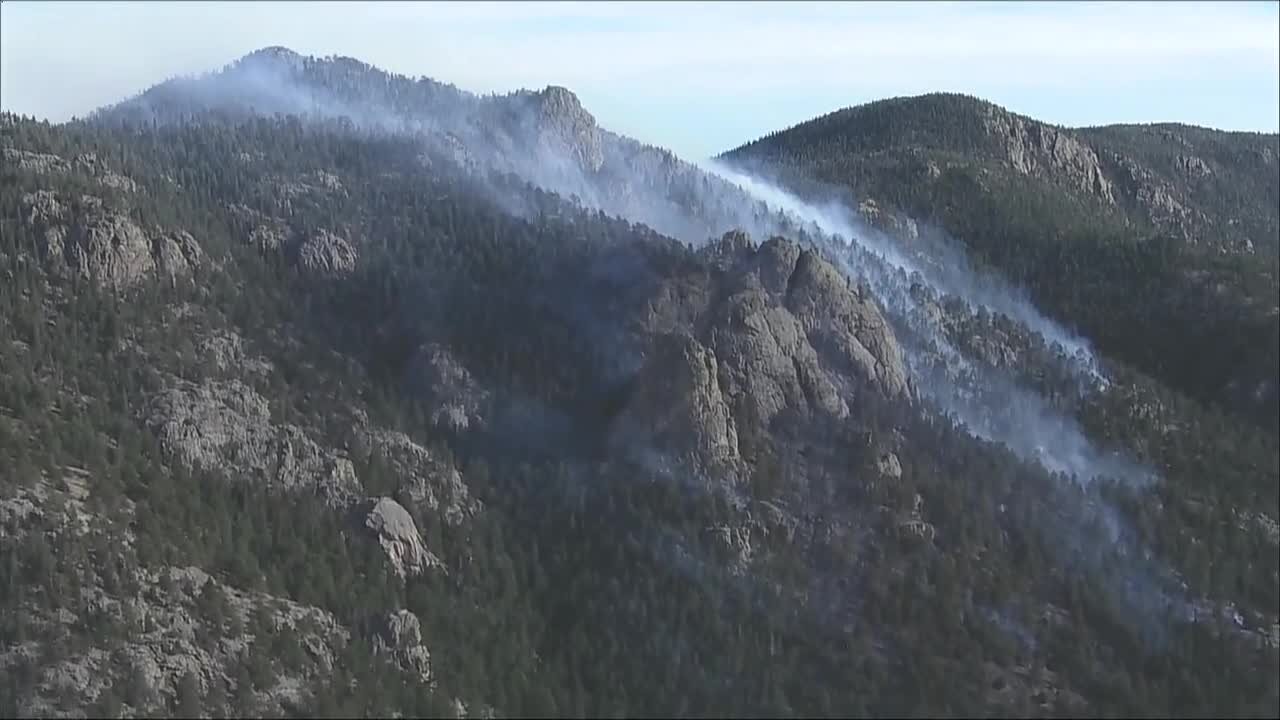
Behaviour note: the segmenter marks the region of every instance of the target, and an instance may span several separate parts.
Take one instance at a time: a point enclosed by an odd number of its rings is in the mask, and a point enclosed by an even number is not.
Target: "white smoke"
[[[949,294],[974,307],[1004,314],[1058,346],[1089,391],[1105,391],[1108,384],[1088,343],[1042,315],[1030,302],[998,281],[965,274],[968,266],[959,250],[944,247],[949,272],[927,272],[900,249],[892,239],[856,220],[848,210],[833,204],[817,207],[767,182],[715,162],[706,162],[701,167],[730,181],[755,198],[820,231],[811,236],[850,278],[865,278],[898,331],[919,394],[980,439],[1004,445],[1017,456],[1068,482],[1061,490],[1074,489],[1084,501],[1085,515],[1056,517],[1038,530],[1052,535],[1062,563],[1105,576],[1112,598],[1136,623],[1148,643],[1164,642],[1167,618],[1191,619],[1195,605],[1184,597],[1185,585],[1143,545],[1115,507],[1089,490],[1091,483],[1104,478],[1135,490],[1158,480],[1158,474],[1116,450],[1104,451],[1088,438],[1076,419],[1058,411],[1037,394],[1018,385],[1011,372],[973,361],[928,320],[911,288],[921,281],[937,293]]]
[[[1156,473],[1118,452],[1105,450],[1089,439],[1077,421],[1018,383],[1010,370],[987,365],[950,341],[913,288],[923,286],[935,296],[959,299],[969,309],[1004,315],[1055,346],[1085,392],[1105,392],[1108,380],[1088,341],[1041,314],[1023,293],[997,276],[975,272],[958,246],[921,239],[920,247],[910,249],[865,223],[842,202],[809,203],[765,180],[710,160],[695,168],[666,152],[598,129],[605,163],[599,168],[587,168],[559,148],[539,142],[533,93],[483,99],[440,84],[385,76],[388,94],[368,100],[342,96],[309,82],[302,71],[320,71],[328,78],[373,69],[342,60],[325,67],[285,55],[282,62],[248,62],[211,80],[182,81],[167,92],[183,94],[192,111],[211,106],[237,106],[258,114],[291,113],[323,119],[346,118],[365,131],[413,135],[478,179],[493,171],[508,173],[584,206],[641,223],[670,236],[697,245],[732,228],[744,229],[758,237],[805,234],[852,279],[865,280],[896,327],[919,396],[979,438],[1006,446],[1013,454],[1073,483],[1069,486],[1083,491],[1101,477],[1132,488],[1153,482]],[[1132,536],[1113,507],[1097,503],[1090,519],[1101,524],[1105,536],[1084,540],[1082,528],[1065,523],[1060,529],[1076,542],[1092,543],[1088,556],[1101,556],[1100,545],[1128,546]],[[1133,594],[1130,605],[1163,596],[1154,582],[1131,578],[1124,592]],[[494,197],[517,214],[532,212],[497,190]],[[149,114],[145,95],[133,108]]]
[[[875,265],[859,266],[857,274],[864,274],[882,290],[889,291],[887,274],[898,274],[909,278],[917,276],[937,292],[961,298],[974,307],[1005,315],[1044,337],[1049,344],[1056,344],[1098,383],[1106,383],[1088,341],[1040,314],[1023,294],[997,276],[979,274],[973,271],[963,253],[954,247],[941,243],[930,243],[931,262],[927,264],[914,261],[888,236],[859,219],[845,206],[832,202],[820,206],[807,202],[764,180],[739,171],[722,162],[708,160],[698,164],[703,170],[728,180],[755,198],[816,228],[830,240],[835,240],[837,249],[844,245]],[[897,298],[886,292],[882,299],[888,302],[911,302],[909,297]]]

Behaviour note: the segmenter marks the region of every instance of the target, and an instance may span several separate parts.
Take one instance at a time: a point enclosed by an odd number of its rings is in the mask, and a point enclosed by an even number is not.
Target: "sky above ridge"
[[[0,108],[58,122],[130,96],[172,76],[214,70],[253,50],[277,44],[311,56],[346,55],[407,76],[423,75],[483,94],[558,84],[572,89],[603,126],[697,160],[755,138],[836,109],[888,97],[947,90],[975,95],[1038,119],[1069,126],[1143,122],[1181,122],[1231,130],[1280,131],[1280,3],[961,3],[641,2],[498,3],[40,2],[7,1],[0,4]]]

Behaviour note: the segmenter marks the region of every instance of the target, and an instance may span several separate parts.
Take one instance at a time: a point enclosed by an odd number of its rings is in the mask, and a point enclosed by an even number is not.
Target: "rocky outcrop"
[[[932,542],[936,536],[936,528],[924,519],[923,506],[923,499],[919,494],[915,494],[912,503],[912,508],[909,513],[899,515],[895,523],[895,528],[899,538],[912,541]]]
[[[319,446],[295,425],[282,425],[276,432],[271,444],[272,455],[271,459],[275,484],[287,490],[310,488],[335,505],[347,504],[361,487],[351,461]]]
[[[427,549],[412,517],[405,508],[391,498],[382,497],[370,502],[363,514],[362,526],[373,534],[386,553],[395,572],[402,577],[420,574],[430,569],[443,568],[443,562]]]
[[[89,532],[93,516],[87,509],[86,502],[89,498],[91,477],[81,468],[65,467],[59,469],[60,478],[50,477],[34,469],[29,470],[31,477],[17,478],[18,482],[5,497],[0,498],[0,538],[20,539],[33,531],[68,532],[81,537]]]
[[[328,276],[338,276],[348,274],[354,270],[358,256],[356,249],[346,240],[330,232],[322,230],[306,238],[297,249],[299,266],[310,272]]]
[[[270,362],[259,356],[251,356],[245,353],[243,338],[235,332],[219,330],[201,339],[197,347],[198,355],[220,373],[237,374],[246,371],[252,375],[265,376],[270,374],[272,367]]]
[[[874,227],[894,236],[908,240],[915,240],[920,236],[919,226],[915,220],[882,207],[874,199],[868,198],[859,203],[858,214]],[[936,165],[931,164],[928,173],[929,179],[934,179],[941,173]]]
[[[1,153],[5,163],[11,163],[19,169],[39,173],[67,173],[76,172],[93,178],[106,187],[126,192],[137,192],[138,186],[133,180],[113,171],[93,153],[85,153],[77,156],[73,162],[58,155],[34,152],[10,147],[5,147]]]
[[[880,456],[877,460],[876,465],[879,475],[885,479],[894,480],[899,480],[902,476],[902,468],[899,460],[896,454],[889,452]]]
[[[339,277],[353,272],[359,258],[359,251],[349,240],[333,232],[321,229],[303,237],[294,233],[279,219],[267,217],[246,208],[237,213],[246,224],[252,226],[245,237],[245,241],[263,255],[282,255],[307,273],[328,277]]]
[[[451,462],[435,455],[401,432],[361,426],[355,431],[353,444],[357,452],[378,457],[397,478],[402,498],[417,508],[429,511],[447,525],[456,527],[475,515],[482,507],[481,502],[472,496],[457,469]]]
[[[429,686],[434,684],[429,649],[422,642],[420,621],[417,616],[407,610],[399,610],[386,615],[375,639],[375,649],[379,652],[390,656],[401,668],[410,673],[420,681]]]
[[[880,390],[888,396],[901,396],[908,392],[905,367],[901,350],[891,329],[870,294],[862,287],[851,288],[848,282],[836,268],[813,252],[801,251],[788,285],[786,305],[795,315],[816,347],[827,349],[824,356],[838,372],[851,370],[878,385]],[[788,242],[774,238],[767,245],[782,246]]]
[[[6,164],[11,164],[21,170],[40,173],[67,172],[71,171],[71,164],[65,158],[53,154],[33,152],[10,147],[4,147],[0,154]]]
[[[26,609],[45,627],[71,626],[90,621],[112,627],[115,631],[69,653],[64,650],[62,660],[45,665],[30,692],[19,700],[20,716],[93,716],[95,703],[107,693],[121,701],[124,717],[163,712],[175,707],[184,678],[193,678],[199,696],[247,697],[252,710],[274,715],[305,699],[304,688],[332,671],[338,653],[349,642],[349,632],[325,611],[266,594],[240,590],[216,580],[197,567],[169,567],[154,571],[142,569],[132,581],[111,592],[98,585],[83,586],[74,607],[82,608],[83,618],[68,610]],[[228,672],[257,650],[258,644],[273,644],[280,633],[289,633],[302,649],[296,665],[281,667],[264,687],[238,688],[235,674]],[[0,673],[26,661],[32,648],[21,643],[0,653]]]
[[[279,228],[264,224],[256,227],[250,232],[247,238],[248,243],[260,252],[279,252],[284,246],[286,242],[286,234]]]
[[[1202,159],[1193,155],[1181,154],[1176,157],[1176,164],[1179,170],[1187,177],[1193,179],[1197,179],[1214,174],[1209,165]]]
[[[582,169],[595,173],[605,162],[600,131],[593,116],[585,110],[575,94],[563,87],[549,86],[536,95],[537,121],[541,139],[553,153],[569,155]]]
[[[1064,181],[1067,185],[1090,194],[1108,204],[1116,203],[1112,186],[1101,167],[1097,155],[1088,145],[1076,139],[1070,132],[1023,118],[995,106],[987,106],[983,119],[985,130],[1003,143],[1008,162],[1017,172],[1047,179]]]
[[[1193,208],[1188,198],[1173,185],[1130,157],[1117,153],[1110,153],[1107,158],[1118,179],[1118,184],[1124,193],[1153,224],[1162,230],[1175,233],[1190,241],[1195,242],[1198,229],[1208,221],[1204,214]],[[1208,170],[1202,161],[1197,163],[1185,159],[1185,172],[1197,172],[1201,166]]]
[[[254,390],[237,379],[196,384],[183,381],[152,399],[143,421],[159,436],[162,448],[172,457],[190,466],[223,473],[229,477],[255,479],[285,490],[311,489],[334,505],[346,505],[359,495],[360,485],[350,460],[321,447],[296,426],[272,424],[268,403]]]
[[[673,333],[659,336],[635,382],[639,390],[615,425],[614,437],[625,446],[634,438],[675,454],[678,459],[717,475],[741,471],[736,420],[718,380],[720,374],[715,354],[689,335]]]
[[[414,354],[406,366],[404,381],[410,391],[422,396],[433,409],[430,420],[436,427],[457,432],[483,427],[485,422],[481,409],[490,396],[446,347],[437,343],[424,343]]]
[[[93,280],[104,286],[121,289],[135,285],[146,277],[159,275],[174,279],[192,274],[203,263],[203,252],[194,238],[185,231],[144,230],[127,215],[107,208],[99,198],[87,195],[73,201],[52,191],[37,191],[23,196],[23,216],[43,239],[42,256],[50,272]]]
[[[654,293],[639,324],[650,336],[648,353],[633,386],[637,388],[613,427],[618,442],[654,446],[717,477],[732,477],[743,469],[743,442],[767,434],[773,418],[784,414],[803,420],[823,417],[837,419],[848,415],[848,400],[868,390],[892,397],[907,396],[908,389],[901,351],[891,329],[870,297],[851,287],[837,270],[817,254],[778,237],[757,248],[744,233],[729,233],[702,252],[712,271],[671,278]]]
[[[138,186],[133,180],[112,170],[93,153],[84,153],[76,157],[75,164],[76,169],[96,178],[101,184],[110,188],[126,192],[137,192]]]
[[[706,531],[716,551],[726,563],[727,568],[730,573],[736,575],[744,574],[756,555],[756,550],[753,544],[750,529],[742,526],[722,524],[707,528]]]

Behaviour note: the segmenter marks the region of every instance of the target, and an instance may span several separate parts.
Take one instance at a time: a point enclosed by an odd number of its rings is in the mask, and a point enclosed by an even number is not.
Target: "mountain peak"
[[[543,101],[564,103],[581,107],[581,104],[575,93],[563,86],[555,85],[548,85],[537,94],[545,100]]]
[[[555,117],[569,118],[595,125],[594,117],[585,109],[576,94],[563,86],[549,85],[536,94],[540,106],[547,115]]]
[[[277,45],[275,46],[267,46],[251,52],[246,55],[245,58],[260,57],[266,57],[288,59],[303,59],[300,54],[287,47]]]
[[[595,118],[584,108],[576,95],[562,86],[549,85],[535,95],[543,129],[562,142],[583,167],[593,171],[598,170],[604,161],[599,130]]]
[[[282,65],[294,67],[299,67],[306,58],[302,55],[284,46],[267,46],[251,52],[240,58],[234,65]]]

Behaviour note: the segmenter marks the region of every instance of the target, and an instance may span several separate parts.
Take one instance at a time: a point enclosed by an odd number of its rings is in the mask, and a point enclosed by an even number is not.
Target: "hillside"
[[[860,250],[661,150],[605,131],[565,88],[481,98],[429,80],[395,77],[351,59],[316,59],[269,47],[206,76],[171,81],[80,121],[57,126],[4,114],[0,124],[0,714],[8,716],[456,716],[1275,715],[1280,705],[1280,462],[1275,434],[1195,399],[1166,376],[1099,354],[1107,382],[1091,384],[1036,308],[1001,296],[1006,314],[964,288],[888,272]]]
[[[1028,289],[1037,304],[1094,340],[1100,349],[1204,401],[1240,411],[1274,432],[1280,408],[1275,369],[1280,363],[1280,309],[1277,305],[1280,243],[1280,136],[1249,133],[1232,133],[1175,125],[1126,126],[1074,129],[1051,126],[967,96],[938,94],[881,101],[841,110],[770,135],[724,154],[722,160],[775,178],[808,194],[836,193],[860,204],[875,218],[898,213],[932,224],[965,243],[973,255]]]

